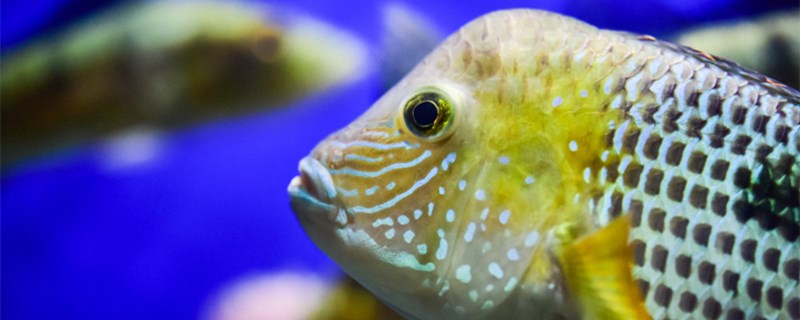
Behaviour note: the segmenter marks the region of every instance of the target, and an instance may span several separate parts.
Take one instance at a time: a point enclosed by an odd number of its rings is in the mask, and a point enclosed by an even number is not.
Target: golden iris
[[[429,91],[416,94],[406,102],[404,110],[404,117],[406,125],[415,135],[425,138],[434,138],[438,137],[450,126],[453,116],[453,109],[451,103],[444,94],[433,91]]]

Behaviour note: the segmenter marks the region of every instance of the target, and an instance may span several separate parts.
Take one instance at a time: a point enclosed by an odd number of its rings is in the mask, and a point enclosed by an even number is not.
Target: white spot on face
[[[499,222],[504,225],[507,223],[510,217],[510,213],[511,214],[509,210],[503,210],[499,215]]]
[[[482,253],[485,253],[491,250],[492,246],[492,243],[490,242],[485,242],[482,248]]]
[[[393,226],[394,224],[394,222],[392,218],[391,217],[387,217],[387,218],[378,219],[371,225],[376,228],[381,226],[384,225],[389,226]]]
[[[524,242],[524,244],[526,247],[530,247],[536,244],[539,240],[539,234],[537,231],[533,231],[527,236]]]
[[[378,186],[374,186],[365,190],[365,194],[369,196],[370,195],[372,195],[378,191]]]
[[[475,193],[475,195],[474,195],[477,200],[481,201],[485,200],[485,193],[483,189],[478,189]]]
[[[487,218],[489,213],[489,208],[485,208],[482,212],[480,217],[484,222]]]
[[[473,240],[474,234],[476,230],[476,226],[474,222],[471,222],[467,227],[467,228],[464,234],[464,240],[469,243],[470,242]]]
[[[485,232],[487,229],[486,225],[482,223],[481,222],[480,229]]]
[[[447,254],[448,245],[446,239],[441,238],[440,241],[439,247],[436,252],[436,258],[441,261],[445,259]]]
[[[462,191],[466,188],[466,181],[464,180],[460,180],[458,184],[458,188],[461,192]]]
[[[459,266],[456,270],[456,279],[463,283],[469,283],[471,280],[471,266],[469,265],[461,265],[463,266]]]
[[[588,97],[588,92],[584,89],[580,91],[580,96],[584,98]]]
[[[492,262],[491,264],[490,262],[488,269],[490,274],[496,278],[500,280],[503,276],[503,271],[499,264],[495,263],[497,262]]]
[[[576,141],[574,140],[573,140],[569,142],[569,150],[573,152],[576,152],[578,149],[578,145]]]
[[[395,229],[393,228],[388,230],[385,233],[385,237],[388,239],[392,239],[395,235]]]
[[[557,107],[561,105],[563,101],[562,97],[558,96],[553,99],[552,104],[553,107]]]
[[[428,205],[428,210],[427,215],[430,216],[432,215],[434,207],[434,205],[431,201]]]
[[[441,165],[442,169],[445,171],[447,171],[449,167],[449,164],[452,164],[456,159],[456,154],[455,152],[451,152],[442,160]]]
[[[510,261],[517,261],[519,260],[519,256],[518,251],[514,248],[510,249],[509,249],[507,253],[507,256]]]
[[[417,251],[421,254],[423,255],[427,253],[427,245],[425,244],[421,244],[417,245]]]
[[[387,189],[385,190],[392,190],[396,185],[396,183],[395,182],[391,182],[387,184],[385,188]]]
[[[444,239],[444,232],[442,229],[438,229],[437,234],[439,235],[440,241],[439,246],[436,252],[436,258],[439,260],[444,260],[446,257],[448,246],[446,239]]]
[[[586,169],[585,167],[583,174],[583,178],[586,183],[589,183],[591,179],[591,168],[587,167]]]
[[[474,302],[477,302],[478,294],[479,293],[475,290],[471,290],[469,293],[469,295],[470,299]]]
[[[397,219],[398,223],[402,225],[405,225],[409,223],[410,221],[408,217],[404,215],[400,215]]]
[[[448,209],[446,213],[446,221],[449,222],[453,222],[455,219],[455,213],[452,209]]]
[[[482,310],[488,310],[493,308],[494,306],[494,302],[491,300],[486,300],[482,306]]]
[[[527,176],[525,179],[525,183],[528,185],[533,184],[535,180],[532,176]]]
[[[578,203],[580,199],[580,194],[575,194],[573,201],[574,203]]]
[[[415,233],[412,230],[408,230],[404,232],[403,236],[404,240],[406,243],[410,243],[413,239],[415,237]]]
[[[507,165],[509,163],[510,159],[506,156],[500,156],[498,159],[499,162],[503,165]]]
[[[422,216],[423,212],[420,210],[415,210],[413,213],[415,221],[416,220],[417,220]]]
[[[438,189],[438,193],[441,195],[444,195],[445,194],[445,190],[443,186],[442,188],[441,185]]]
[[[506,292],[509,292],[515,288],[517,284],[518,279],[517,281],[516,277],[511,277],[508,282],[504,288],[505,293]]]

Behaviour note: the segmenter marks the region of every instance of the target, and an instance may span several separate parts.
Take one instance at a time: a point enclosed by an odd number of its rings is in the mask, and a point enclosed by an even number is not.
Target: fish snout
[[[298,170],[300,174],[293,178],[288,187],[288,191],[290,195],[293,210],[299,215],[311,214],[319,212],[333,214],[337,211],[337,206],[334,204],[337,194],[336,188],[328,170],[320,161],[308,155],[300,161]]]

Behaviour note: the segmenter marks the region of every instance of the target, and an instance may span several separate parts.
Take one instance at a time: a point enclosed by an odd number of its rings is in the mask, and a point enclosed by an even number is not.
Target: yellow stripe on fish
[[[602,30],[563,16],[529,9],[493,12],[470,23],[449,38],[355,122],[324,140],[300,164],[300,174],[289,186],[294,211],[309,236],[350,275],[406,317],[422,319],[457,318],[697,318],[742,317],[800,318],[800,157],[800,93],[723,59],[649,37]]]

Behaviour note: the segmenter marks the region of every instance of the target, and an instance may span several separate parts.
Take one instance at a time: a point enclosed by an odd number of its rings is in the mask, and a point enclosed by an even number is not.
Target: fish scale
[[[508,10],[478,18],[450,37],[358,120],[319,144],[301,164],[301,176],[290,185],[295,211],[311,237],[354,278],[408,318],[592,318],[800,318],[800,240],[800,93],[720,58],[650,37],[602,30],[562,16],[534,10]],[[414,127],[415,96],[440,96],[449,126]],[[394,189],[349,197],[305,191],[329,184],[360,190],[396,181]],[[325,230],[307,221],[335,207],[348,217],[346,225]],[[343,157],[331,162],[328,154],[387,159],[362,165]],[[371,143],[369,150],[336,147],[361,140]],[[343,175],[340,168],[348,166],[361,173]],[[330,206],[309,206],[309,196]],[[394,129],[387,137],[367,133]],[[391,153],[404,154],[397,160],[388,160]],[[406,161],[428,155],[412,165]],[[385,171],[403,164],[404,169]],[[413,237],[398,236],[413,231]]]
[[[653,78],[644,70],[626,80],[619,77],[613,81],[625,82],[624,89],[608,93],[620,95],[626,120],[619,130],[610,130],[608,135],[614,137],[608,145],[618,157],[631,156],[631,163],[624,167],[614,161],[604,163],[603,169],[617,172],[603,181],[604,193],[595,200],[599,203],[599,214],[612,217],[625,212],[633,215],[632,245],[635,251],[634,274],[645,297],[647,307],[655,318],[691,316],[698,318],[716,318],[723,314],[734,317],[762,315],[771,318],[796,318],[798,314],[790,314],[790,308],[798,308],[797,265],[800,257],[796,248],[800,210],[797,203],[798,177],[797,152],[798,95],[776,95],[783,89],[750,82],[734,64],[721,64],[700,54],[693,54],[691,59],[684,60],[658,78]],[[670,53],[684,53],[683,47],[656,42],[663,50],[657,60],[646,64],[670,65]],[[765,181],[784,181],[761,194],[752,189]],[[640,83],[686,83],[682,86],[635,86],[634,80]],[[641,104],[646,95],[652,95],[652,104]],[[648,117],[649,114],[671,114],[667,117]],[[719,83],[718,78],[726,78],[727,82]],[[758,243],[748,249],[747,243]],[[795,200],[778,198],[793,196]]]
[[[797,201],[800,172],[797,162],[800,145],[798,97],[796,92],[768,83],[765,78],[741,69],[731,63],[682,47],[638,36],[626,36],[614,48],[643,41],[655,44],[641,51],[655,51],[652,59],[627,62],[633,71],[631,75],[614,75],[608,78],[612,89],[606,93],[616,97],[607,108],[621,110],[625,121],[617,128],[613,122],[606,138],[608,150],[620,161],[605,161],[600,173],[603,193],[595,197],[601,222],[623,213],[632,213],[634,222],[631,241],[636,253],[634,272],[646,301],[647,308],[655,318],[686,316],[716,318],[722,314],[798,318],[797,268],[799,253],[796,249],[800,211]],[[771,184],[763,193],[754,189],[765,184]],[[752,248],[743,247],[749,240],[759,244]],[[681,256],[683,263],[671,263]],[[735,215],[735,219],[725,219],[725,215]],[[771,279],[767,284],[758,279]]]

